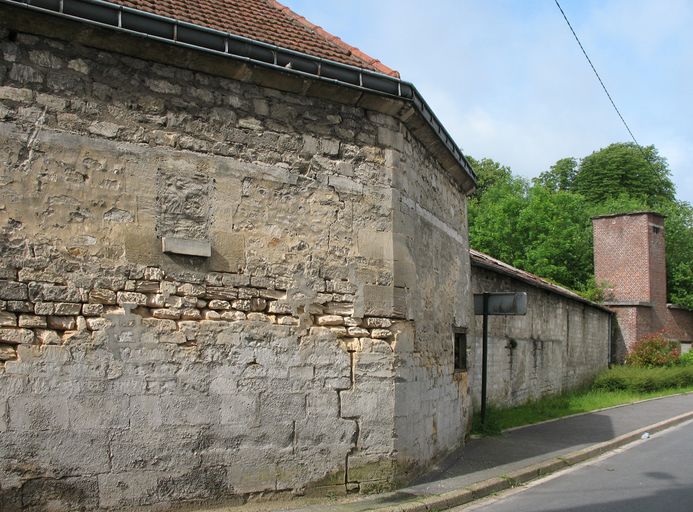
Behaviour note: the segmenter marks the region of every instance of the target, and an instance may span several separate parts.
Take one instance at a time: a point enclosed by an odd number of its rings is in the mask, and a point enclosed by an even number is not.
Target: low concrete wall
[[[513,406],[547,395],[556,394],[584,385],[608,365],[609,345],[610,313],[603,308],[570,298],[473,264],[472,269],[472,286],[474,293],[506,291],[525,292],[529,295],[527,316],[489,316],[488,382],[487,393],[489,403],[500,406]],[[477,363],[473,383],[473,395],[478,405],[481,392],[481,364]],[[475,354],[480,358],[481,348],[482,317],[476,316]]]

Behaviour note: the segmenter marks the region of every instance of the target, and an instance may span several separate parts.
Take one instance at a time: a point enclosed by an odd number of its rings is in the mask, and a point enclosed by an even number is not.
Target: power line
[[[615,103],[596,69],[567,17],[558,0],[554,0],[568,26],[569,27],[579,46],[597,78],[610,102],[633,140],[647,162],[650,163],[642,147],[638,142]]]

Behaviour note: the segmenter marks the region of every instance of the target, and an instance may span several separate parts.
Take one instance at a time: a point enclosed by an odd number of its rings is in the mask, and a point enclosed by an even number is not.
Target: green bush
[[[651,368],[673,366],[679,363],[680,349],[680,345],[676,342],[666,339],[663,330],[659,332],[646,336],[635,342],[631,347],[625,362],[628,366]]]
[[[693,350],[690,350],[686,353],[681,355],[679,359],[679,365],[684,366],[693,366]]]
[[[603,372],[596,378],[593,387],[594,389],[610,391],[624,390],[638,392],[647,392],[658,391],[670,388],[679,388],[693,386],[693,366],[686,366],[651,368],[644,368],[628,366],[617,366]]]

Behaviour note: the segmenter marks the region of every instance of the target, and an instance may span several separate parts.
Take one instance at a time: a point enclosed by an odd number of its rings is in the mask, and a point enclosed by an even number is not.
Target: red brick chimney
[[[642,303],[654,304],[659,303],[666,304],[666,272],[664,226],[664,216],[651,212],[638,213],[593,217],[595,277],[598,283],[607,283],[610,294],[609,300],[615,302]]]
[[[635,213],[601,216],[593,218],[595,278],[598,284],[606,285],[606,305],[616,313],[618,328],[613,349],[615,360],[622,361],[630,345],[642,337],[665,328],[668,314],[667,303],[664,216],[653,212],[639,212]]]

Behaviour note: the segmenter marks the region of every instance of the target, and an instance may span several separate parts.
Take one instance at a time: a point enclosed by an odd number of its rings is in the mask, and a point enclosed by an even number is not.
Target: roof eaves
[[[519,269],[479,251],[470,248],[470,257],[472,265],[488,269],[494,272],[500,273],[519,280],[525,283],[568,298],[580,302],[587,304],[607,312],[611,312],[607,307],[589,300],[567,289],[552,283],[532,273]]]
[[[56,0],[37,6],[30,0],[0,0],[0,5],[5,4],[46,14],[76,22],[118,31],[130,36],[144,37],[150,40],[222,57],[227,57],[247,65],[256,66],[302,79],[313,79],[329,87],[350,88],[359,94],[335,96],[336,101],[341,101],[398,117],[422,141],[468,195],[476,187],[476,175],[460,149],[415,86],[394,76],[334,61],[200,25],[101,0]],[[317,90],[316,94],[322,96],[326,92]],[[185,40],[181,40],[183,28]],[[412,112],[418,112],[418,116],[412,116]]]
[[[271,5],[280,10],[291,19],[307,28],[316,32],[324,38],[335,44],[348,53],[363,61],[377,70],[382,73],[396,78],[400,78],[399,72],[390,68],[377,59],[373,58],[357,48],[350,45],[338,37],[328,32],[321,27],[312,23],[304,17],[296,13],[289,8],[274,0],[266,0]]]

